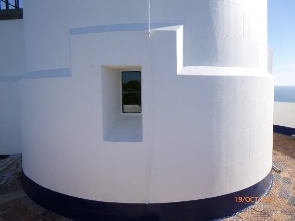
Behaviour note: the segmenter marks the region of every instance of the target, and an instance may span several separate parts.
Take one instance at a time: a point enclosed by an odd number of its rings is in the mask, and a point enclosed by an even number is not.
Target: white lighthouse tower
[[[267,0],[183,0],[98,0],[80,1],[76,0],[50,1],[31,0],[24,2],[24,26],[26,57],[26,73],[20,81],[24,183],[25,189],[29,196],[42,205],[67,216],[82,220],[118,220],[135,219],[172,220],[209,220],[231,215],[249,206],[255,202],[236,203],[235,197],[261,197],[271,186],[273,107],[273,78],[268,70],[269,65],[267,39]]]

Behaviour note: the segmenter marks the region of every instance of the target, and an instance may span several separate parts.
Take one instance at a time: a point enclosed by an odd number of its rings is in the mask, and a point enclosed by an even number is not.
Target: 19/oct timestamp
[[[276,202],[276,197],[269,196],[261,197],[261,198],[254,196],[249,196],[245,197],[235,197],[235,202],[240,203],[253,203],[258,202],[259,198],[261,202],[268,203]]]

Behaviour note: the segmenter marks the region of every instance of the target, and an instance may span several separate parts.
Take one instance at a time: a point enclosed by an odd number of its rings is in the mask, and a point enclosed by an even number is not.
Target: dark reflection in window
[[[141,113],[141,72],[139,71],[123,71],[122,74],[122,112],[125,113]]]

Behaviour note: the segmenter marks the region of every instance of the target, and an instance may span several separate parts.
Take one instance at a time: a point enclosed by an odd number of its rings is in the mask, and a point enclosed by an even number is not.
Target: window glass
[[[122,74],[122,112],[125,113],[141,113],[141,72],[139,71],[123,71]]]

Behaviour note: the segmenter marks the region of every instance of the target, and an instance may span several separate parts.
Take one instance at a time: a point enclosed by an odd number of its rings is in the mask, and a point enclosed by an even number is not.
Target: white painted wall
[[[40,185],[58,192],[82,198],[111,202],[140,203],[160,203],[193,200],[218,196],[244,189],[262,180],[270,172],[272,161],[273,89],[273,78],[267,71],[266,0],[257,3],[251,1],[189,0],[185,2],[170,0],[152,1],[151,16],[152,28],[150,37],[147,28],[147,1],[128,0],[90,1],[86,5],[79,1],[64,1],[56,8],[57,1],[41,2],[34,0],[25,2],[25,34],[28,75],[32,72],[47,73],[47,78],[21,80],[22,131],[23,135],[23,167],[26,175]],[[142,69],[142,115],[123,115],[118,113],[119,87],[118,82],[120,69],[138,66]],[[71,76],[57,78],[59,69],[71,69]],[[107,137],[114,127],[116,136]]]
[[[274,125],[284,126],[286,127],[295,128],[295,103],[279,102],[274,102]]]
[[[0,20],[0,28],[1,32],[0,37],[0,105],[1,103],[0,112],[0,155],[7,155],[19,153],[21,152],[20,118],[19,99],[19,90],[18,79],[24,74],[25,70],[24,45],[24,35],[23,20]]]
[[[0,36],[0,47],[1,45],[0,56],[1,60],[0,61],[0,78],[5,76],[9,77],[14,76],[21,76],[24,74],[25,70],[24,44],[24,24],[22,19],[18,19],[14,20],[0,20],[1,35]]]
[[[21,153],[21,146],[20,119],[19,90],[19,86],[17,82],[3,82],[2,83],[0,79],[0,101],[1,105],[0,112],[0,155],[9,155],[14,154]]]
[[[266,70],[267,66],[267,0],[234,0],[230,1],[214,0],[186,0],[185,2],[177,0],[151,0],[151,23],[179,24],[184,25],[184,58],[183,62],[185,66],[197,65],[216,66],[231,66],[255,68]],[[89,0],[86,4],[78,0],[53,0],[44,5],[43,1],[31,0],[24,3],[24,13],[26,45],[29,49],[26,54],[28,72],[38,70],[70,67],[70,59],[69,28],[76,28],[110,24],[125,24],[148,23],[148,1],[128,0],[123,1],[113,0],[108,1],[98,0]]]
[[[118,69],[107,67],[102,67],[101,74],[101,78],[102,100],[103,122],[103,137],[106,138],[111,131],[112,129],[115,125],[119,117],[121,108],[120,91],[121,93],[120,86],[121,81],[120,78],[120,69]]]

